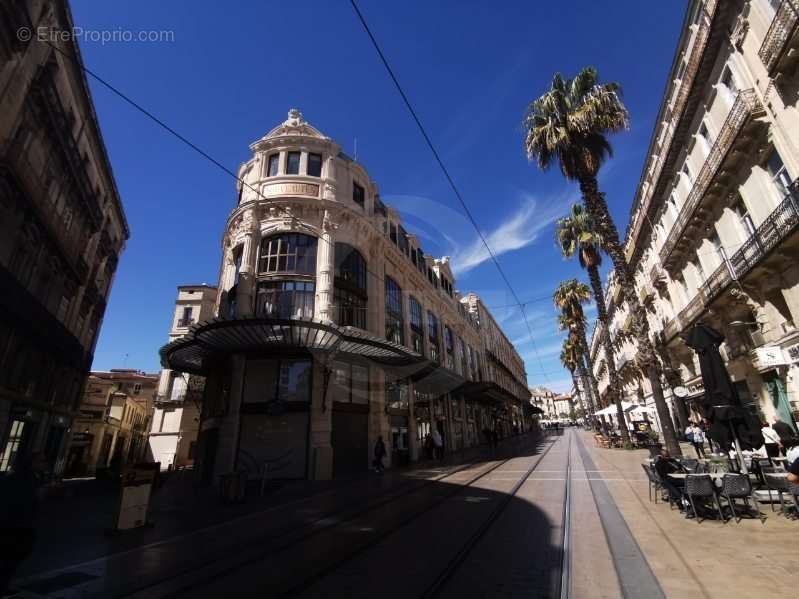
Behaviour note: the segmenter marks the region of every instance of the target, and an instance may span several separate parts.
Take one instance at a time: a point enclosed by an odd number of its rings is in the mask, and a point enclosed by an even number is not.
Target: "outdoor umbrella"
[[[740,399],[721,358],[718,347],[724,340],[724,335],[703,323],[699,322],[679,336],[698,354],[705,394],[701,403],[705,414],[710,423],[710,437],[727,452],[736,438],[744,449],[754,450],[763,445],[763,439],[758,420],[743,409]]]

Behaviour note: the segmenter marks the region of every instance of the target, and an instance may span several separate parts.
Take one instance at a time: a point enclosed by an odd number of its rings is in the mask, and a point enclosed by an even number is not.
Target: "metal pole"
[[[744,458],[741,450],[739,441],[736,434],[731,422],[730,423],[730,427],[733,438],[734,444],[740,467],[742,474],[748,474]]]

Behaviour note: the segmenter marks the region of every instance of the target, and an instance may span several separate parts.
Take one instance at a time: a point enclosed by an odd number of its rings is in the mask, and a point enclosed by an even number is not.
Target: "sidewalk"
[[[307,513],[327,509],[334,503],[356,503],[389,494],[413,481],[439,477],[477,459],[490,458],[504,447],[520,441],[531,442],[532,437],[525,435],[503,440],[497,451],[481,446],[447,454],[442,461],[418,462],[408,467],[391,469],[380,475],[370,471],[353,478],[324,481],[291,481],[271,483],[262,498],[257,488],[250,488],[245,503],[234,505],[221,505],[218,489],[193,486],[190,476],[173,475],[153,494],[149,517],[155,526],[109,535],[113,525],[120,490],[116,484],[93,480],[66,481],[54,489],[41,506],[37,526],[38,537],[34,552],[17,573],[17,582],[24,586],[40,578],[46,578],[54,572],[132,551],[140,553],[156,545],[159,552],[170,551],[173,544],[186,544],[183,540],[207,531],[212,537],[214,528],[226,523],[233,527],[244,527],[249,534],[265,523],[273,527],[275,522],[286,525],[275,515],[299,502],[309,501]]]
[[[591,434],[582,432],[584,443],[596,465],[597,472],[587,474],[602,478],[668,598],[727,597],[796,597],[799,586],[799,522],[789,520],[772,512],[768,506],[761,506],[768,517],[764,524],[756,519],[743,519],[739,524],[732,520],[726,524],[716,521],[707,520],[699,524],[694,520],[688,520],[664,503],[652,504],[648,498],[648,484],[641,466],[649,455],[647,450],[602,449],[596,447]],[[687,444],[683,446],[685,455],[694,455]]]

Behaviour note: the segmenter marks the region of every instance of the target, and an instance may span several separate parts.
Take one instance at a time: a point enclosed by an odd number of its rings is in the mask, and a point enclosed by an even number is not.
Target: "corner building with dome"
[[[222,243],[223,254],[214,318],[193,325],[187,334],[160,349],[164,368],[205,377],[200,430],[195,456],[195,473],[202,482],[217,484],[220,476],[237,471],[250,479],[271,478],[327,479],[352,475],[370,468],[374,444],[381,434],[387,447],[386,466],[396,466],[426,458],[425,438],[438,428],[449,452],[485,442],[484,430],[497,430],[502,437],[530,430],[535,420],[523,360],[478,296],[458,293],[448,257],[434,258],[424,252],[415,236],[404,230],[397,211],[381,202],[377,187],[361,164],[342,153],[339,145],[306,122],[298,110],[290,110],[287,120],[250,146],[254,156],[239,168],[238,202],[228,219]]]

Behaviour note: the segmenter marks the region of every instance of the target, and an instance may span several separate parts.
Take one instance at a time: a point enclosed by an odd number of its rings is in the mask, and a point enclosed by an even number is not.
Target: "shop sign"
[[[319,185],[306,183],[275,183],[263,185],[262,191],[263,195],[271,196],[278,195],[298,195],[318,197],[319,193]]]
[[[787,362],[792,364],[799,363],[799,343],[788,347],[783,350]]]
[[[776,346],[766,346],[764,347],[759,347],[754,350],[754,366],[760,371],[785,365],[789,363],[781,348]]]

